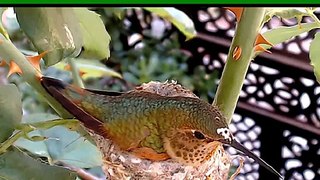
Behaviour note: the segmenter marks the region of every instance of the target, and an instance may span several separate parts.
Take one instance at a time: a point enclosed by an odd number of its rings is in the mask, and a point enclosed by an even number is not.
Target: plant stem
[[[21,131],[19,131],[16,133],[8,139],[1,144],[0,149],[0,154],[4,153],[11,145],[21,137],[25,134]]]
[[[82,80],[79,74],[79,69],[77,67],[75,62],[73,61],[76,59],[70,58],[68,60],[69,65],[70,65],[73,78],[75,84],[80,87],[83,88],[84,88],[84,85]]]
[[[10,64],[10,61],[14,61],[20,68],[23,72],[21,76],[23,79],[43,96],[54,110],[63,118],[67,119],[72,117],[55,99],[51,97],[42,86],[39,79],[41,76],[41,72],[37,71],[20,51],[8,40],[1,34],[0,35],[0,55],[2,59],[3,60],[8,64]]]
[[[320,25],[320,21],[316,15],[312,12],[309,13],[311,14],[309,14],[312,19],[316,22],[319,27]]]
[[[265,8],[244,8],[241,18],[240,22],[238,22],[233,40],[230,47],[226,62],[219,85],[217,91],[213,104],[219,107],[219,108],[225,116],[228,123],[230,123],[238,100],[245,77],[250,63],[252,58],[255,40],[261,28],[265,12]],[[233,52],[236,47],[240,47],[242,51],[240,59],[237,60],[233,59]]]
[[[55,126],[63,126],[67,127],[71,130],[77,130],[82,127],[79,126],[79,121],[72,119],[57,119],[55,120],[46,121],[42,122],[39,122],[27,124],[22,124],[16,129],[20,130],[12,136],[7,140],[0,145],[0,154],[5,152],[7,148],[8,148],[16,141],[21,137],[22,137],[30,132],[35,130],[38,129],[49,129]]]

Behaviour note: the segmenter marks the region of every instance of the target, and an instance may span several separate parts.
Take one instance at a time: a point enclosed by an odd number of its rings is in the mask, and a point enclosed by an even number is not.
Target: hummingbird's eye
[[[205,139],[205,137],[202,133],[198,131],[194,131],[194,136],[198,139]]]

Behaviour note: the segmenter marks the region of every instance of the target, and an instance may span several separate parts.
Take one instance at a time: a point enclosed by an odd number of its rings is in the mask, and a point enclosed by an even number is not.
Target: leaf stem
[[[76,60],[72,58],[68,58],[68,62],[71,68],[71,70],[74,82],[76,85],[82,88],[84,88],[84,84],[80,76],[79,70],[75,62],[73,61]]]
[[[308,14],[310,15],[309,16],[316,22],[319,27],[320,27],[320,21],[316,15],[312,12]]]
[[[19,131],[16,133],[8,139],[1,144],[0,147],[0,154],[4,153],[11,145],[21,137],[23,137],[24,133],[25,132]]]
[[[261,28],[265,12],[265,8],[244,8],[240,21],[237,25],[234,37],[231,44],[224,69],[222,75],[213,104],[219,107],[219,108],[225,116],[229,124],[233,114],[242,88],[245,77],[253,55],[254,44],[257,36]],[[233,52],[236,47],[243,49],[241,53],[240,59],[236,60],[233,57]]]
[[[46,121],[42,122],[39,122],[27,124],[22,124],[16,129],[20,130],[0,145],[0,154],[5,152],[12,144],[20,138],[23,137],[30,132],[31,132],[37,129],[49,129],[55,126],[59,126],[58,125],[67,127],[71,130],[78,130],[80,126],[80,122],[74,119],[57,119],[55,120]]]

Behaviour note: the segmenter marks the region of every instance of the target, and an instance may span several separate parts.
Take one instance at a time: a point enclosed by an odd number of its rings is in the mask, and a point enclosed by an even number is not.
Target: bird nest
[[[197,167],[183,165],[170,159],[165,161],[161,161],[155,162],[148,160],[138,158],[127,152],[121,150],[109,140],[102,137],[96,134],[91,134],[101,152],[103,157],[103,170],[108,179],[206,179],[223,180],[228,178],[231,165],[233,159],[223,148],[222,144],[218,146],[216,151],[208,161]],[[137,87],[134,91],[146,91],[164,96],[182,96],[198,98],[195,94],[179,85],[174,81],[162,83],[158,82],[150,82]],[[240,165],[236,172],[238,173],[240,169]],[[235,177],[235,173],[231,178]]]

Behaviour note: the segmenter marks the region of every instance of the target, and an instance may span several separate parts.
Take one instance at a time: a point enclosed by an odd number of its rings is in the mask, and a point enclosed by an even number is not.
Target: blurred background
[[[230,127],[238,140],[278,170],[288,179],[297,180],[306,180],[320,179],[320,87],[315,78],[309,61],[309,45],[316,31],[309,31],[287,42],[277,45],[271,49],[272,54],[262,53],[251,63],[232,123]],[[176,80],[181,84],[192,90],[201,98],[211,103],[213,99],[222,71],[235,28],[235,17],[229,12],[222,8],[193,6],[189,7],[178,6],[178,8],[187,14],[193,21],[198,34],[196,38],[186,41],[184,36],[171,24],[165,20],[147,11],[140,9],[102,8],[89,8],[100,14],[111,37],[111,58],[103,61],[112,73],[119,73],[122,78],[117,75],[99,78],[92,78],[86,79],[85,84],[87,88],[126,91],[145,82],[154,81]],[[36,93],[17,76],[12,76],[8,81],[16,83],[23,94],[23,106],[24,114],[28,114],[52,111],[48,105],[38,98]],[[13,10],[9,8],[2,16],[3,24],[7,29],[14,44],[26,54],[33,54],[34,47],[19,28]],[[245,165],[237,179],[242,180],[270,179],[270,174],[256,163],[246,158]],[[296,19],[281,19],[274,17],[264,27],[262,32],[275,27],[297,24]],[[71,81],[71,73],[59,68],[50,67],[43,73],[56,76],[67,81]],[[7,83],[6,70],[0,67],[0,83]],[[225,147],[232,154],[238,154],[233,148]],[[310,22],[307,17],[302,22]]]

